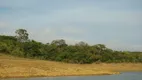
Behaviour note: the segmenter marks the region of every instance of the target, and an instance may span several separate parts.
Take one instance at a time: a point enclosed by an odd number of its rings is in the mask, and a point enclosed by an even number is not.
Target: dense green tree
[[[60,47],[67,46],[66,42],[64,41],[66,40],[60,39],[58,40],[54,40],[50,43],[53,45],[60,46]]]
[[[17,40],[21,42],[25,42],[28,41],[28,35],[27,30],[23,29],[19,29],[15,31]]]
[[[141,62],[142,64],[142,52],[137,52],[119,51],[115,51],[108,48],[103,44],[98,44],[91,46],[86,43],[82,41],[74,45],[67,45],[65,41],[66,40],[61,39],[57,40],[53,40],[51,43],[43,44],[43,43],[32,40],[28,40],[28,34],[26,30],[24,29],[18,29],[20,30],[16,30],[16,37],[14,36],[10,36],[0,35],[0,52],[5,53],[12,55],[17,56],[28,58],[33,58],[45,60],[59,61],[63,62],[74,63],[82,64],[89,63],[97,62],[96,63],[104,62],[108,63],[113,62],[113,63],[124,62]]]
[[[88,44],[82,41],[80,41],[80,42],[75,45],[77,46],[88,46]]]

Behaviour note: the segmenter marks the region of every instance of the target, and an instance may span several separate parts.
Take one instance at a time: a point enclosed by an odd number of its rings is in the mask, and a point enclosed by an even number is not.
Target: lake
[[[1,80],[142,80],[142,72],[122,72],[122,74],[116,75],[108,75],[94,76],[72,76],[58,77],[44,77],[40,78],[42,77],[38,78],[18,78],[4,79],[0,79]]]

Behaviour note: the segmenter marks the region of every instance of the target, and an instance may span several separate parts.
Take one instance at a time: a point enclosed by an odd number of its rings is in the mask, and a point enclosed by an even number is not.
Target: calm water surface
[[[123,72],[122,74],[118,75],[109,75],[95,76],[71,76],[67,77],[69,76],[63,77],[50,77],[36,78],[18,78],[4,79],[0,79],[1,80],[142,80],[142,72]]]

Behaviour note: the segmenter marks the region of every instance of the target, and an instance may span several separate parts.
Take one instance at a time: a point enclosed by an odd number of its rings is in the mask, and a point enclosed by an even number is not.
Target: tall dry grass
[[[10,56],[6,55],[0,54],[0,76],[1,78],[10,77],[32,77],[37,76],[35,77],[44,76],[64,76],[81,75],[94,75],[111,74],[118,74],[117,70],[118,71],[141,71],[142,69],[142,64],[140,63],[132,64],[134,63],[120,63],[118,64],[114,63],[108,64],[104,63],[96,64],[70,64],[58,62],[48,61],[41,60],[27,59],[15,57]]]

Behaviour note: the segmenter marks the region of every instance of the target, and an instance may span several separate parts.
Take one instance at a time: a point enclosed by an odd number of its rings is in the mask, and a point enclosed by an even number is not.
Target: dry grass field
[[[112,74],[119,74],[119,71],[142,71],[142,64],[140,63],[117,63],[119,64],[114,63],[108,64],[104,63],[96,64],[71,64],[58,62],[48,61],[41,60],[29,59],[15,57],[7,55],[0,54],[0,78],[20,77],[33,77],[50,76],[64,76],[87,75],[95,75]]]

